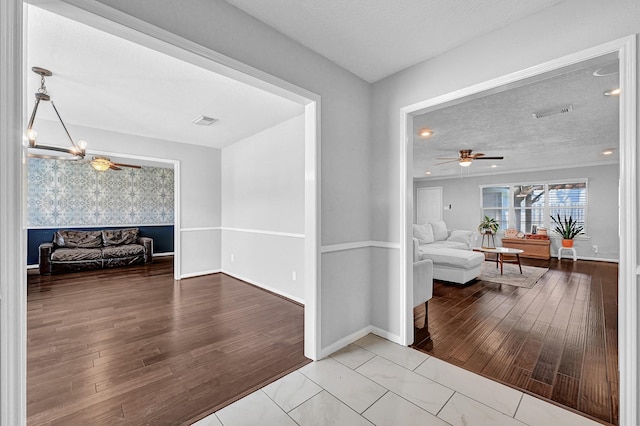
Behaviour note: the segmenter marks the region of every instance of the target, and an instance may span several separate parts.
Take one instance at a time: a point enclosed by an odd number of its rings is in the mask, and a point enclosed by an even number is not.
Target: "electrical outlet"
[[[230,256],[231,262],[234,262],[234,254],[231,254]]]
[[[598,253],[598,247],[597,245],[593,245],[592,248],[594,252],[594,253]]]

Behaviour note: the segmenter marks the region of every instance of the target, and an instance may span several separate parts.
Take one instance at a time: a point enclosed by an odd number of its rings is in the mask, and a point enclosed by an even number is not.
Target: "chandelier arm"
[[[34,108],[29,121],[28,124],[28,128],[26,129],[30,130],[32,129],[34,121],[35,121],[36,114],[40,101],[40,99],[36,98],[36,102],[34,106]]]
[[[63,127],[71,143],[76,150],[80,151],[80,150],[73,140],[59,113],[53,101],[51,101],[51,104]]]

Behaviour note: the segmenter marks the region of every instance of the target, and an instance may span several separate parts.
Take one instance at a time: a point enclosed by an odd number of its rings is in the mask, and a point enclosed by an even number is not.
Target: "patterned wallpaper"
[[[112,226],[174,224],[174,169],[147,167],[140,169],[124,168],[120,171],[109,170],[105,172],[98,172],[85,162],[30,158],[28,166],[28,227]]]

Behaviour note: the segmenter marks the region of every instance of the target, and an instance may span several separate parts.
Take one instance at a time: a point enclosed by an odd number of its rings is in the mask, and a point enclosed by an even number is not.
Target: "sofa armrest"
[[[54,244],[51,242],[47,243],[43,243],[39,245],[39,270],[40,274],[51,274],[51,256],[54,250]]]
[[[417,238],[413,238],[413,262],[416,262],[420,260],[419,244],[419,240]]]
[[[153,239],[149,237],[139,237],[138,240],[138,244],[143,245],[145,250],[145,263],[152,263],[153,259]]]
[[[433,297],[433,263],[431,259],[426,259],[413,263],[413,303],[414,307],[421,305]]]

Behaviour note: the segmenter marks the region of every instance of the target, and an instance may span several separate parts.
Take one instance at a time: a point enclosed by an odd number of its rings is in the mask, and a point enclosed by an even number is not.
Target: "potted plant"
[[[486,233],[495,234],[500,226],[496,219],[485,215],[483,219],[480,223],[478,227],[478,231],[483,234],[488,234]]]
[[[583,226],[578,224],[578,222],[573,220],[571,216],[561,219],[559,214],[556,215],[558,217],[550,216],[554,223],[554,232],[562,236],[562,246],[569,248],[573,247],[573,238],[578,235],[583,234]]]

